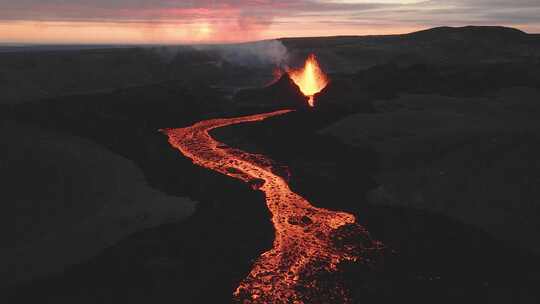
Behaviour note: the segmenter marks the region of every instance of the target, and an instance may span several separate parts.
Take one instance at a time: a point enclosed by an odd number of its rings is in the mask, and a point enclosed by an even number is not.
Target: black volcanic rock
[[[237,93],[234,98],[236,102],[244,108],[253,109],[281,109],[286,108],[297,109],[308,108],[308,98],[302,94],[298,86],[291,79],[288,74],[284,74],[279,80],[263,88],[251,89],[245,89],[238,92]]]
[[[487,92],[498,89],[521,86],[540,88],[540,77],[536,72],[540,67],[540,63],[515,63],[465,64],[446,66],[439,65],[417,64],[402,68],[394,64],[378,65],[365,70],[359,71],[351,77],[360,95],[366,97],[370,97],[374,99],[381,99],[394,98],[403,93],[430,94],[441,94],[447,96],[465,96],[469,97],[481,96]]]
[[[337,79],[332,81],[319,93],[315,95],[315,109],[323,111],[333,111],[356,112],[373,112],[374,110],[373,106],[367,93],[360,90],[358,86],[355,85],[353,81],[345,79]]]

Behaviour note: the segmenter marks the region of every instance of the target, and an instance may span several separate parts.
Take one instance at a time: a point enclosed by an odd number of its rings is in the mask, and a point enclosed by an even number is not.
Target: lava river
[[[247,182],[255,188],[264,192],[267,205],[272,215],[271,219],[275,229],[275,237],[272,249],[262,254],[255,262],[249,275],[241,281],[233,296],[235,301],[243,303],[348,303],[350,298],[342,283],[334,278],[328,279],[329,275],[336,274],[340,263],[346,261],[369,261],[369,256],[379,248],[380,244],[370,239],[368,232],[355,222],[355,217],[351,214],[313,207],[306,199],[291,190],[286,180],[273,172],[272,161],[263,155],[247,153],[227,146],[213,139],[209,134],[209,130],[235,124],[258,121],[290,112],[289,109],[274,112],[234,118],[214,119],[202,121],[185,128],[161,130],[168,136],[170,145],[179,150],[195,164]],[[324,278],[320,274],[327,274]]]

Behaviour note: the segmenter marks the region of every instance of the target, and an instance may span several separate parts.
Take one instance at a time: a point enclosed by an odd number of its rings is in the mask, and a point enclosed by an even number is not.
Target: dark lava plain
[[[352,129],[334,127],[350,117],[386,117],[401,111],[415,111],[414,121],[438,116],[444,111],[466,115],[479,111],[486,115],[473,115],[474,121],[513,140],[516,145],[526,143],[529,151],[540,151],[540,129],[536,122],[540,113],[538,100],[520,102],[519,95],[508,97],[515,102],[490,104],[491,96],[512,87],[540,90],[540,38],[513,29],[468,27],[458,29],[440,28],[408,35],[389,36],[283,39],[293,64],[310,52],[316,52],[333,82],[316,97],[317,108],[307,108],[286,77],[268,87],[229,91],[224,87],[248,85],[241,80],[258,78],[262,84],[271,79],[269,66],[237,67],[229,63],[213,65],[219,54],[208,52],[181,52],[168,64],[161,62],[145,49],[99,51],[109,55],[88,58],[97,51],[48,52],[47,69],[61,61],[65,74],[50,80],[52,96],[16,94],[33,86],[21,79],[19,87],[0,107],[0,119],[41,127],[54,132],[86,138],[131,161],[142,170],[148,185],[166,194],[190,198],[198,203],[195,213],[185,220],[138,231],[103,250],[96,256],[69,266],[63,271],[25,281],[4,281],[2,293],[8,297],[8,303],[46,302],[53,303],[230,303],[232,292],[249,271],[253,259],[272,245],[273,231],[262,195],[243,183],[193,165],[169,145],[158,129],[185,126],[204,119],[270,111],[277,107],[268,97],[280,99],[278,107],[296,108],[295,112],[262,122],[217,129],[211,134],[228,145],[251,152],[263,153],[275,161],[280,174],[288,178],[292,189],[317,206],[354,213],[372,236],[387,245],[385,251],[369,266],[353,264],[343,265],[342,278],[352,291],[355,303],[393,303],[397,302],[434,303],[538,303],[540,274],[537,249],[540,230],[513,231],[514,237],[498,237],[471,221],[462,220],[449,210],[433,210],[405,204],[377,204],[371,198],[388,180],[379,178],[404,162],[412,173],[427,160],[435,161],[467,145],[482,142],[468,137],[466,143],[446,145],[448,137],[440,136],[442,142],[425,149],[424,140],[408,141],[412,136],[383,135],[375,133],[387,125],[369,125],[370,131],[351,145]],[[537,187],[540,173],[536,154],[523,151],[506,160],[493,174],[505,176],[510,169],[517,175],[530,177],[530,184],[515,182],[523,196],[497,204],[512,204],[517,210],[539,210],[540,194],[528,189]],[[85,69],[85,62],[95,60],[92,75],[100,75],[99,64],[118,66],[113,82],[101,77],[99,88],[81,84],[82,89],[61,93],[56,92],[73,71],[69,62],[77,62]],[[445,105],[435,110],[416,101],[393,102],[406,94],[451,97],[467,102],[471,98],[484,98],[486,103],[467,104],[467,109]],[[45,69],[37,53],[17,54],[0,54],[7,63],[11,55],[18,58],[19,70]],[[488,159],[509,144],[502,142],[481,156]],[[437,188],[441,197],[452,197],[460,188]],[[446,133],[461,136],[462,126],[449,124]],[[492,113],[504,114],[503,126],[494,127]],[[398,150],[395,165],[388,167],[387,156]],[[131,80],[123,78],[129,85],[118,85],[123,74],[138,74]],[[479,217],[489,217],[494,212],[488,203]],[[150,68],[152,77],[144,80],[139,74]],[[451,178],[468,180],[472,188],[482,186],[458,175]],[[402,139],[395,145],[381,145],[394,138]],[[465,169],[458,157],[451,166]],[[507,190],[499,184],[493,184],[498,194]],[[393,201],[406,201],[407,197],[394,195]],[[455,205],[474,203],[462,198]],[[491,165],[478,159],[480,169]],[[81,76],[77,81],[84,83],[93,81]],[[419,134],[428,134],[432,129],[420,129]],[[504,227],[505,217],[495,218]],[[522,239],[530,239],[530,246],[523,245]],[[134,64],[127,71],[125,60]],[[2,176],[4,184],[9,184],[9,177]],[[43,174],[38,170],[24,174]],[[25,185],[31,192],[34,185]]]

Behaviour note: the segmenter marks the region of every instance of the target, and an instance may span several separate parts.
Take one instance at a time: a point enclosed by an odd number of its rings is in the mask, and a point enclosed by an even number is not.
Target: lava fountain
[[[300,89],[303,94],[309,98],[308,104],[313,108],[315,104],[314,95],[318,93],[324,89],[327,85],[329,81],[327,76],[322,70],[314,54],[310,54],[306,60],[303,68],[297,69],[290,69],[288,72],[289,76]]]

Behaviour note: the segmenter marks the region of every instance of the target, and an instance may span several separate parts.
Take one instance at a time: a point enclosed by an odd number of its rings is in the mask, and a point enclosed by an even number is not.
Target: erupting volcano
[[[326,87],[328,83],[328,79],[325,73],[321,69],[317,60],[314,54],[310,54],[306,60],[303,68],[297,69],[292,69],[287,71],[291,78],[300,89],[303,94],[309,98],[308,104],[312,107],[316,106],[315,105],[314,95],[320,92]]]
[[[240,303],[282,304],[289,303],[349,303],[350,298],[341,281],[337,279],[340,264],[345,261],[355,261],[368,262],[373,253],[377,252],[381,243],[371,240],[368,232],[356,222],[355,217],[351,214],[314,207],[304,198],[291,190],[286,180],[277,173],[273,166],[274,162],[263,155],[253,154],[229,147],[213,139],[208,132],[214,129],[235,124],[259,121],[275,116],[290,113],[291,109],[234,118],[214,119],[199,122],[189,127],[163,130],[172,146],[179,150],[195,164],[241,180],[251,185],[255,189],[264,192],[267,206],[272,214],[271,220],[275,229],[275,237],[272,248],[260,256],[254,263],[251,271],[234,292],[234,300]],[[325,86],[327,82],[314,57],[310,55],[303,70],[292,74],[305,94],[311,97]]]

